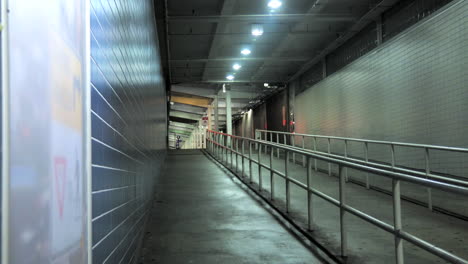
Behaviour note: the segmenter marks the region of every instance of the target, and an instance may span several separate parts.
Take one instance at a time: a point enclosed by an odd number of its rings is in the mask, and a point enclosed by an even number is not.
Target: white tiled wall
[[[466,1],[455,1],[449,6],[442,9],[427,19],[417,24],[391,40],[296,96],[295,106],[296,124],[296,132],[301,133],[383,140],[461,147],[468,147],[468,73],[467,40],[468,30],[467,23],[468,5]],[[432,152],[431,157],[431,166],[433,171],[468,177],[468,155],[455,154],[451,155],[441,152]],[[424,168],[424,157],[422,151],[403,149],[397,149],[397,161],[398,165]],[[373,146],[369,153],[371,159],[390,159],[390,150]],[[356,145],[349,149],[353,155],[363,155],[363,146]],[[343,144],[333,144],[332,152],[343,152]]]

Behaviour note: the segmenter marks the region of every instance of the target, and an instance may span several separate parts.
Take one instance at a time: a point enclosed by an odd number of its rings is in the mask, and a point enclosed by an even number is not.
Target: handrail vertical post
[[[270,172],[270,199],[273,200],[274,200],[274,180],[273,163],[273,155],[274,151],[273,148],[271,148],[269,160]]]
[[[237,138],[235,139],[236,143],[236,151],[235,155],[236,159],[236,167],[235,171],[238,172],[238,159],[239,153],[238,155],[239,151],[239,139]]]
[[[253,175],[252,170],[252,143],[253,142],[249,141],[249,182],[252,183],[252,173]]]
[[[331,139],[329,138],[327,138],[327,142],[328,154],[331,154],[331,141],[330,143]],[[328,162],[328,175],[331,176],[331,164],[332,163]]]
[[[273,132],[270,132],[270,140],[273,144],[274,141],[273,140]],[[268,146],[265,146],[265,154],[267,154],[267,150]]]
[[[276,136],[277,140],[275,141],[279,144],[280,143],[279,140],[279,133],[276,133],[277,138]],[[277,148],[277,156],[279,159],[279,152],[280,152],[279,148]]]
[[[228,164],[229,158],[228,154],[229,156],[228,151],[228,138],[225,134],[224,139],[225,139],[224,141],[225,157],[225,162],[227,166]]]
[[[344,157],[347,158],[348,156],[348,142],[345,138],[344,143]],[[346,166],[345,171],[345,176],[346,182],[349,180],[348,175],[348,169]]]
[[[396,263],[399,264],[403,264],[404,262],[403,246],[403,242],[399,235],[398,235],[402,228],[401,213],[401,199],[400,194],[401,196],[400,187],[400,180],[394,179],[393,180],[392,188],[393,194],[393,209],[394,223],[394,227],[395,251]]]
[[[311,188],[311,181],[312,169],[312,165],[311,158],[308,157],[307,160],[307,180],[306,178],[307,186],[307,199],[308,221],[308,230],[313,230],[313,213],[312,209],[313,203],[313,198]]]
[[[343,166],[339,165],[338,169],[339,177],[339,192],[340,214],[340,224],[341,246],[341,255],[344,257],[348,256],[347,255],[347,227],[345,221],[345,217],[346,211],[344,208],[346,202],[346,198],[345,193],[346,193],[345,186],[345,179],[343,171]]]
[[[289,166],[289,151],[285,150],[285,176],[286,194],[286,213],[289,213],[290,207],[290,183],[288,170]]]
[[[245,169],[244,154],[245,156],[245,142],[243,138],[241,141],[242,146],[241,144],[241,152],[242,168],[242,177],[244,177]]]
[[[262,175],[261,171],[262,173],[261,158],[261,153],[262,152],[258,151],[258,173],[259,183],[258,181],[259,189],[260,193],[262,189]],[[265,149],[266,151],[266,147],[265,145]]]
[[[221,158],[221,153],[220,149],[221,151],[220,145],[221,143],[220,136],[218,133],[216,137],[218,145],[217,146],[217,154],[218,158]]]
[[[292,142],[291,144],[294,148],[295,146],[295,136],[293,133],[291,136]],[[296,163],[295,156],[295,152],[293,152],[292,159],[294,165]]]
[[[316,137],[313,137],[313,146],[315,152],[317,149],[317,141]],[[317,159],[314,159],[315,172],[316,171],[318,171],[317,163]]]
[[[426,177],[427,179],[430,173],[430,163],[429,148],[426,147],[425,150],[425,169]],[[432,192],[431,188],[427,188],[428,202],[428,208],[431,212],[433,209],[432,196]]]
[[[287,145],[287,135],[286,134],[287,133],[283,134],[283,141],[284,145]]]
[[[365,160],[367,166],[368,160],[368,142],[365,142]],[[365,176],[366,178],[366,189],[370,189],[369,177],[369,173],[366,172]]]
[[[305,149],[305,136],[302,136],[302,149]],[[306,157],[307,156],[303,155],[303,167],[306,167]]]
[[[229,134],[228,139],[228,147],[230,151],[230,161],[231,169],[233,169],[233,149],[234,151],[233,146],[233,139]]]

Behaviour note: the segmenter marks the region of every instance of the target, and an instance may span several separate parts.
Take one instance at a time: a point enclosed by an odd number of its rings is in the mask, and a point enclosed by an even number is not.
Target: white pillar
[[[218,95],[215,96],[214,105],[214,125],[213,130],[215,131],[219,131],[219,108],[218,106],[219,102]]]
[[[207,114],[208,120],[208,124],[207,129],[211,130],[213,129],[212,122],[212,105],[208,105]]]
[[[232,135],[232,118],[231,99],[231,94],[229,89],[227,89],[225,94],[226,98],[226,133]]]

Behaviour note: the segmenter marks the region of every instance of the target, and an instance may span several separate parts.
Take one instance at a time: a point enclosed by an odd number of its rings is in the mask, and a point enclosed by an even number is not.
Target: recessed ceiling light
[[[231,75],[227,75],[226,78],[226,79],[230,80],[234,80],[235,76],[234,78],[234,75],[230,74]]]
[[[243,67],[239,64],[237,63],[233,65],[233,69],[236,70],[238,70],[242,68]]]
[[[273,9],[277,9],[277,8],[281,7],[282,3],[281,1],[277,0],[271,0],[270,2],[269,0],[268,7],[269,7]]]
[[[253,25],[252,26],[252,30],[251,32],[253,36],[259,36],[263,35],[264,32],[263,27],[263,26],[259,24],[255,24]]]
[[[246,48],[241,50],[241,54],[246,55],[247,55],[251,54],[251,50]]]

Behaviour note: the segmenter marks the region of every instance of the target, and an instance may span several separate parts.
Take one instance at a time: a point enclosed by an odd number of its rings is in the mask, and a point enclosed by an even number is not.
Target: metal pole
[[[307,180],[306,178],[307,184],[307,194],[308,200],[307,198],[308,218],[308,228],[309,230],[313,230],[313,214],[312,210],[313,202],[313,195],[311,191],[311,181],[312,169],[312,165],[311,158],[307,158]]]
[[[261,154],[259,150],[258,155],[258,169],[259,185],[259,189],[260,193],[262,189],[262,176],[261,169],[262,171],[261,162]],[[266,145],[265,148],[266,150]]]
[[[236,144],[236,151],[235,155],[236,159],[236,168],[235,170],[237,174],[238,171],[238,158],[239,154],[238,156],[239,150],[239,139],[237,138],[235,138]]]
[[[403,264],[404,262],[403,242],[402,240],[398,235],[398,234],[402,229],[401,212],[401,208],[400,185],[400,180],[395,180],[394,178],[393,183],[393,208],[394,222],[395,236],[394,234],[395,242],[395,249],[396,263],[399,264]]]
[[[302,136],[302,148],[305,149],[305,136]],[[307,156],[303,155],[303,167],[306,167],[306,157]]]
[[[331,154],[331,145],[330,138],[328,138],[327,141],[328,150],[328,154]],[[329,161],[328,166],[328,175],[331,176],[331,164]]]
[[[241,156],[242,160],[242,177],[244,177],[245,169],[245,163],[244,159],[245,153],[245,143],[243,138],[242,140],[242,148],[241,146],[242,153],[241,151],[242,157]]]
[[[274,180],[273,163],[273,154],[274,152],[273,147],[270,152],[270,156],[269,160],[270,164],[270,186],[271,200],[274,200]]]
[[[233,144],[233,137],[232,139],[229,135],[228,137],[228,146],[230,153],[230,165],[232,170],[233,168],[233,149],[234,151]]]
[[[339,191],[340,213],[340,223],[341,245],[341,255],[344,257],[348,256],[347,255],[347,229],[345,221],[345,216],[346,212],[344,208],[345,202],[346,204],[345,189],[345,179],[343,171],[343,166],[339,165]]]
[[[295,138],[294,133],[292,136],[291,134],[292,142],[292,146],[295,147]],[[297,163],[296,162],[295,156],[295,152],[293,152],[292,161],[293,159],[293,164]]]
[[[313,146],[315,152],[317,149],[317,142],[316,137],[313,137]],[[317,159],[314,159],[315,172],[316,171],[318,171],[317,163]]]
[[[257,143],[255,143],[256,149],[257,150],[260,152],[261,152],[261,145]],[[260,132],[260,140],[262,140],[263,132]],[[266,135],[266,131],[265,134],[265,140],[267,136]]]
[[[365,159],[367,165],[368,162],[368,144],[369,143],[365,142]],[[366,189],[370,189],[369,176],[369,175],[366,171]]]
[[[279,135],[277,132],[276,136],[277,134],[277,142],[279,145]],[[278,147],[277,149],[277,156],[279,159],[279,151],[280,151]]]
[[[288,172],[289,154],[289,153],[286,149],[285,154],[285,172],[286,190],[286,212],[289,213],[290,205],[290,184]]]
[[[273,134],[274,133],[270,132],[270,140],[273,144],[274,141],[273,140]],[[265,154],[267,154],[267,148],[269,147],[265,146]]]
[[[429,148],[425,148],[425,167],[426,177],[427,179],[430,173],[430,163]],[[428,202],[428,207],[431,212],[433,209],[432,196],[432,192],[431,188],[427,188]]]
[[[252,182],[252,142],[249,141],[249,180],[251,184]],[[260,154],[260,151],[259,152]]]
[[[344,140],[344,155],[346,159],[348,156],[348,147],[347,140]],[[349,179],[348,178],[348,169],[346,166],[345,171],[345,175],[346,183]]]

